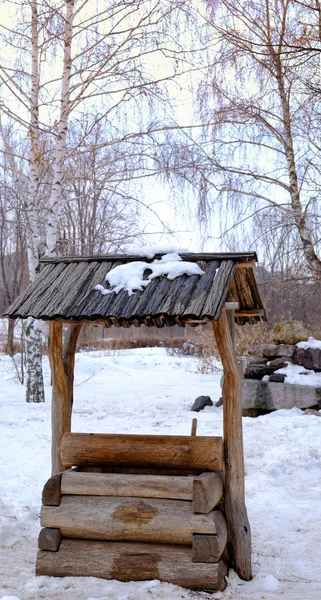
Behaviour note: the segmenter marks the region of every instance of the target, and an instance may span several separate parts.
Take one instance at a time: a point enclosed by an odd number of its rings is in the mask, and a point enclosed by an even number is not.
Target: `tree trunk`
[[[31,403],[31,402],[38,403],[46,401],[45,400],[42,367],[42,333],[39,321],[30,318],[26,329],[25,350],[25,360],[27,375],[26,398],[26,402]]]
[[[39,110],[38,106],[39,86],[39,57],[38,34],[38,16],[37,1],[33,0],[31,4],[32,54],[32,67],[30,109],[30,138],[29,167],[28,195],[25,208],[29,275],[30,281],[34,281],[39,258],[38,253],[39,233],[37,216],[38,212],[37,202],[38,198],[39,170],[40,153],[39,148]],[[29,318],[25,333],[25,359],[27,375],[26,402],[45,402],[42,367],[42,334],[39,324],[36,320]]]

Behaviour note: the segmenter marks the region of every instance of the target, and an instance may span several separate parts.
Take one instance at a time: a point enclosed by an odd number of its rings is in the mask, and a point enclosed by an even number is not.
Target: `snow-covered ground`
[[[65,578],[35,577],[34,572],[42,486],[50,475],[50,393],[48,360],[44,360],[47,402],[41,405],[25,404],[24,389],[16,382],[9,358],[0,354],[0,419],[1,435],[0,458],[0,599],[17,598],[21,600],[90,600],[190,600],[194,599],[255,600],[321,600],[321,419],[313,415],[302,415],[298,409],[278,411],[268,416],[243,420],[246,470],[246,498],[253,539],[253,582],[244,583],[231,571],[227,589],[224,593],[210,594],[191,591],[157,581],[125,583],[88,578]],[[193,416],[190,408],[197,395],[210,395],[214,402],[220,397],[220,373],[200,374],[197,359],[167,356],[165,349],[124,350],[113,354],[98,352],[78,354],[76,362],[75,397],[72,431],[95,432],[189,434]],[[208,407],[198,415],[198,434],[222,435],[222,408]]]

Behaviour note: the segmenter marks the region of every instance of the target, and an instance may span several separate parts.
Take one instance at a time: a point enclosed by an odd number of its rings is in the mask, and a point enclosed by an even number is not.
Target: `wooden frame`
[[[223,400],[224,422],[225,483],[224,506],[228,530],[228,545],[229,561],[240,577],[245,580],[252,579],[251,560],[251,533],[245,503],[244,480],[244,464],[242,430],[242,410],[241,397],[242,375],[237,360],[234,344],[234,328],[235,318],[238,313],[237,303],[226,303],[218,321],[212,321],[213,330],[223,365],[224,373]],[[52,475],[59,473],[66,469],[66,464],[62,463],[61,457],[62,439],[65,433],[71,432],[71,420],[73,397],[74,363],[75,358],[76,344],[83,322],[69,324],[69,331],[64,344],[62,340],[62,321],[54,321],[49,324],[49,356],[52,374]]]

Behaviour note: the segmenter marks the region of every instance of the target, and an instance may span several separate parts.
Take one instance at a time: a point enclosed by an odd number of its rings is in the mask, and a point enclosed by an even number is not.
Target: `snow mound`
[[[309,370],[302,366],[294,364],[288,363],[287,366],[280,369],[275,372],[280,373],[286,375],[286,383],[306,386],[310,386],[321,387],[321,373],[317,373],[313,370]]]
[[[296,344],[296,347],[304,349],[313,348],[321,349],[321,340],[317,340],[312,337],[309,337],[307,341],[300,342]]]
[[[99,284],[94,287],[104,295],[115,292],[117,294],[123,289],[127,290],[129,297],[133,294],[135,289],[141,291],[155,278],[166,275],[170,281],[182,275],[201,275],[205,272],[195,263],[183,261],[177,252],[165,254],[160,260],[155,259],[151,264],[143,261],[135,261],[120,265],[109,271],[105,278],[113,289],[108,289]],[[146,279],[143,279],[144,273],[147,269],[151,272]]]

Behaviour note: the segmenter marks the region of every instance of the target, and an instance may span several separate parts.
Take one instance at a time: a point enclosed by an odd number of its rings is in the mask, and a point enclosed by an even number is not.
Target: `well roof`
[[[125,289],[116,294],[103,295],[94,289],[97,284],[105,284],[105,276],[115,266],[135,260],[149,261],[141,256],[123,255],[108,255],[102,256],[46,258],[41,260],[38,274],[35,280],[9,307],[4,314],[10,318],[25,318],[29,316],[45,320],[80,321],[95,321],[109,326],[113,324],[125,327],[144,324],[160,326],[177,324],[184,326],[186,322],[196,322],[206,320],[218,320],[225,302],[239,302],[239,323],[250,322],[254,323],[261,318],[265,318],[263,307],[254,276],[253,263],[256,259],[255,253],[205,253],[201,254],[185,253],[179,255],[186,261],[195,262],[204,270],[204,275],[182,275],[173,280],[162,277],[154,279],[143,291],[139,291],[130,296]]]

